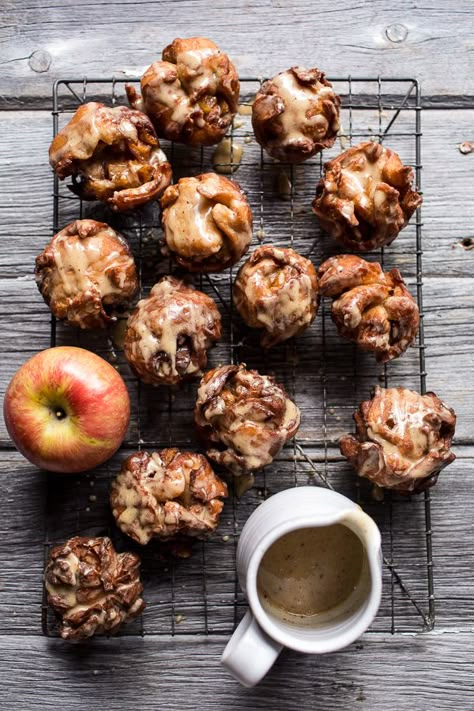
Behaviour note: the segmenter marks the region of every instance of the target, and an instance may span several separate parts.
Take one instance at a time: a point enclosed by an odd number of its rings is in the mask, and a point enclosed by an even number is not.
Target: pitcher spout
[[[373,559],[373,564],[378,564],[381,556],[381,537],[379,529],[371,517],[363,511],[359,506],[344,513],[339,522],[346,526],[354,532],[360,539],[367,553],[369,560]]]

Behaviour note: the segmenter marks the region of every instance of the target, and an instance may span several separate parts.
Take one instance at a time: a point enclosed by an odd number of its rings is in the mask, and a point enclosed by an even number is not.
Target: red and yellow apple
[[[50,471],[72,473],[91,469],[101,464],[111,457],[119,447],[126,433],[130,416],[130,400],[124,381],[116,370],[106,361],[90,351],[75,347],[56,347],[42,351],[23,364],[13,377],[6,391],[4,402],[4,418],[9,433],[17,449],[31,462],[39,467]]]

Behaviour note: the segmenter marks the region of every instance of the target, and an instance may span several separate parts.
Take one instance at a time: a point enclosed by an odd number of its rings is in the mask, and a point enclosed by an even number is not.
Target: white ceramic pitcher
[[[330,652],[346,647],[360,636],[371,624],[381,603],[381,537],[377,525],[359,506],[344,496],[328,489],[312,486],[306,486],[285,490],[269,498],[252,513],[242,530],[237,551],[237,570],[239,582],[247,598],[250,608],[225,648],[221,661],[243,686],[251,687],[258,683],[270,669],[283,647],[287,647],[302,652],[316,654]],[[358,587],[356,604],[351,596],[340,605],[348,606],[332,618],[314,626],[300,626],[282,621],[262,606],[257,588],[257,575],[261,560],[270,546],[283,535],[299,529],[333,525],[344,524],[360,538],[365,550],[365,565],[362,573],[363,581]]]

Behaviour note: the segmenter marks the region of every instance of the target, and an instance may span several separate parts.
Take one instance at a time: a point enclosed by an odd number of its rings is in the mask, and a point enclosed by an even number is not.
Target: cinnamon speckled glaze
[[[202,379],[199,387],[194,416],[198,432],[207,446],[206,453],[211,460],[227,468],[235,475],[250,473],[270,464],[288,440],[295,435],[300,423],[300,412],[281,386],[270,376],[262,375],[255,370],[249,370],[243,364],[222,366],[207,372]]]
[[[177,38],[163,50],[162,59],[154,62],[141,77],[141,97],[132,85],[126,86],[129,103],[135,108],[145,111],[151,119],[159,136],[169,140],[192,145],[210,145],[218,143],[227,131],[237,110],[240,86],[236,69],[226,54],[220,50],[214,42],[202,37]]]
[[[71,325],[86,329],[107,327],[116,321],[116,312],[127,308],[138,289],[138,277],[132,253],[125,239],[105,223],[87,219],[73,221],[55,235],[36,260],[35,277],[39,290],[55,317]]]
[[[172,177],[171,166],[162,150],[150,119],[143,113],[124,106],[109,107],[97,102],[89,102],[79,107],[70,121],[54,138],[49,150],[50,163],[60,180],[72,175],[73,181],[70,189],[84,200],[101,200],[117,211],[130,210],[157,198],[170,183]]]
[[[367,478],[379,486],[403,493],[418,493],[436,484],[440,471],[456,458],[450,448],[455,431],[456,417],[455,412],[431,392],[422,395],[414,391],[403,388],[384,389],[377,386],[371,399],[361,403],[354,415],[356,434],[343,436],[340,441],[340,451],[352,464],[360,476]]]
[[[141,299],[128,321],[124,342],[124,354],[134,372],[145,383],[172,385],[191,378],[200,376],[207,363],[207,350],[221,337],[221,317],[216,305],[212,298],[200,291],[171,276],[164,276],[152,289],[148,297]]]
[[[419,325],[419,310],[415,300],[406,287],[399,270],[395,268],[385,273],[379,263],[370,263],[355,255],[338,255],[327,259],[318,269],[320,294],[333,299],[331,314],[341,336],[356,343],[361,349],[373,352],[379,362],[386,362],[400,356],[415,339]]]
[[[183,178],[166,190],[161,200],[163,229],[166,248],[174,259],[181,267],[194,272],[218,272],[236,263],[247,251],[252,239],[252,211],[239,185],[225,177],[214,173],[205,173],[194,177]]]
[[[378,143],[364,142],[347,150],[324,165],[324,174],[317,186],[313,207],[313,211],[324,229],[338,242],[346,248],[365,252],[390,244],[405,226],[422,201],[422,197],[413,187],[413,169],[403,164],[395,152]]]
[[[324,149],[329,148],[334,144],[339,128],[339,115],[340,99],[335,93],[330,82],[325,78],[325,74],[316,68],[308,69],[296,66],[277,75],[263,84],[257,95],[252,108],[252,123],[257,141],[273,158],[292,163],[301,163]]]
[[[233,286],[233,299],[238,311],[247,325],[264,331],[260,342],[264,348],[269,348],[283,341],[300,334],[309,327],[316,315],[319,302],[317,274],[313,264],[292,249],[265,245],[256,249],[239,270]]]
[[[129,456],[123,463],[119,474],[112,483],[110,499],[112,512],[120,529],[140,544],[147,544],[153,536],[166,541],[178,535],[201,538],[205,537],[216,529],[223,506],[222,498],[227,497],[227,485],[216,476],[204,455],[190,452],[181,452],[177,449],[170,448],[151,453],[140,451]]]
[[[135,617],[141,613],[145,605],[141,595],[143,588],[139,577],[140,559],[135,553],[116,553],[110,539],[106,537],[93,538],[76,536],[51,550],[45,569],[44,579],[49,603],[58,617],[60,634],[63,639],[78,641],[86,639],[96,634],[115,633],[123,623]]]

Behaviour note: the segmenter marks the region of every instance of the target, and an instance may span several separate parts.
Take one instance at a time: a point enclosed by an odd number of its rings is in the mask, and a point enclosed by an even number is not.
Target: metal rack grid
[[[256,484],[240,498],[234,493],[226,503],[218,531],[208,541],[195,543],[192,553],[187,547],[152,544],[140,549],[116,529],[108,505],[108,487],[121,459],[133,449],[175,446],[198,449],[191,420],[196,384],[187,384],[176,390],[146,387],[133,377],[117,345],[118,335],[83,333],[51,320],[51,345],[66,344],[88,347],[113,362],[126,380],[132,399],[132,423],[121,451],[114,459],[92,473],[68,477],[50,475],[45,526],[45,561],[51,546],[73,535],[110,535],[118,549],[133,549],[140,553],[147,608],[141,618],[122,629],[121,635],[231,634],[247,606],[235,576],[235,555],[239,532],[249,514],[263,499],[279,490],[303,484],[329,486],[354,499],[376,520],[382,532],[384,559],[383,603],[370,632],[418,632],[432,629],[435,619],[430,503],[429,491],[418,497],[404,497],[388,492],[383,498],[353,472],[337,451],[337,440],[342,433],[353,429],[351,414],[377,381],[426,391],[422,290],[422,225],[420,210],[390,247],[363,257],[381,262],[386,267],[398,266],[412,291],[416,291],[421,317],[417,343],[399,360],[383,366],[338,337],[323,299],[316,321],[305,334],[262,355],[256,334],[248,331],[233,313],[231,294],[233,271],[195,277],[196,286],[215,298],[224,318],[223,341],[210,353],[208,368],[224,362],[243,362],[277,376],[302,410],[302,425],[295,440],[288,444],[272,465],[256,476]],[[330,79],[342,100],[342,129],[334,147],[302,165],[281,164],[270,159],[254,141],[249,118],[251,102],[263,79],[241,78],[241,105],[230,132],[230,160],[222,168],[244,188],[253,211],[256,241],[293,247],[317,265],[338,249],[320,229],[309,208],[324,161],[360,140],[387,141],[415,171],[417,186],[421,187],[421,95],[415,79],[392,77]],[[149,204],[130,215],[117,215],[99,203],[83,203],[54,177],[53,202],[53,233],[80,216],[107,221],[127,237],[136,256],[142,297],[162,274],[178,270],[159,255],[160,224],[158,206]],[[126,104],[123,78],[73,78],[56,81],[53,91],[54,136],[82,102],[93,100]],[[214,147],[194,149],[161,142],[173,167],[174,179],[214,169],[212,158]],[[43,598],[42,625],[46,636],[57,635],[55,619]],[[236,142],[244,148],[243,159],[233,161]]]

